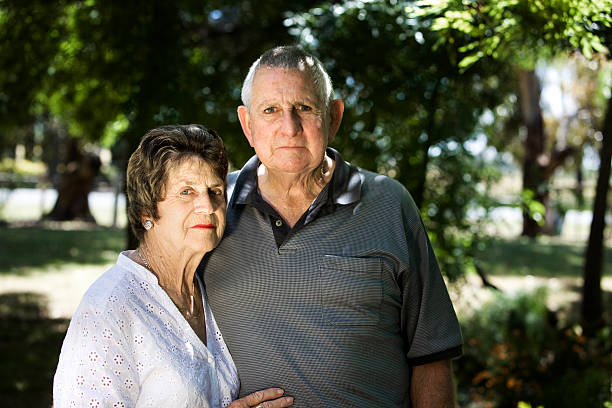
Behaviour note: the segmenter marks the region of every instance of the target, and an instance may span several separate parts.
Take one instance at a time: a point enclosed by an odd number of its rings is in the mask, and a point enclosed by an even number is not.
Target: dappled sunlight
[[[0,296],[4,293],[31,291],[31,296],[38,296],[46,301],[45,312],[47,317],[54,318],[70,318],[88,287],[113,264],[97,266],[93,265],[65,264],[60,266],[54,266],[46,269],[39,268],[25,275],[0,275]]]

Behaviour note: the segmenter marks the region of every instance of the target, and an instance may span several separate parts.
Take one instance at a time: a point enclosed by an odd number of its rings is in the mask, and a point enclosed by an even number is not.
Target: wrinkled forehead
[[[262,66],[255,74],[252,87],[253,97],[262,98],[267,98],[266,94],[270,89],[279,90],[299,89],[299,91],[305,94],[310,94],[312,98],[319,102],[323,102],[325,99],[316,84],[315,78],[310,71],[291,68],[283,68]]]
[[[166,167],[166,177],[164,185],[165,192],[170,185],[177,183],[183,183],[188,182],[191,184],[225,184],[225,180],[221,176],[211,162],[195,154],[185,154],[167,162]]]
[[[310,86],[315,87],[315,77],[311,70],[298,68],[292,68],[280,67],[261,65],[255,73],[254,77],[254,81],[257,81],[257,79],[266,78],[270,79],[276,76],[292,76],[294,75],[300,77],[306,83]]]

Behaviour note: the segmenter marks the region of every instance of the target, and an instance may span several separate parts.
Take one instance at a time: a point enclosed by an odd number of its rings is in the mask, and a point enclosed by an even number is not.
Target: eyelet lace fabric
[[[125,251],[119,257],[117,263],[100,277],[87,291],[72,318],[61,352],[54,380],[53,395],[55,408],[72,407],[226,407],[238,396],[239,384],[236,369],[209,307],[204,290],[201,285],[206,316],[207,346],[202,343],[159,284],[156,277],[144,268],[128,258],[130,251]]]

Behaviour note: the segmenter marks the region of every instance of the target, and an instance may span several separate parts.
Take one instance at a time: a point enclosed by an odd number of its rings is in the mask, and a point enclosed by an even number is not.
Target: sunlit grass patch
[[[582,277],[586,244],[570,243],[543,237],[536,240],[524,239],[523,238],[510,240],[493,239],[485,250],[479,252],[476,258],[478,263],[487,274],[494,275],[524,276],[529,275],[545,277]],[[606,246],[604,254],[604,261],[602,272],[607,275],[612,275],[612,248]]]
[[[102,265],[114,262],[118,254],[125,246],[126,234],[124,230],[105,228],[98,228],[87,230],[66,230],[36,227],[23,227],[19,228],[0,228],[0,247],[4,250],[0,251],[0,274],[25,274],[56,267],[63,267],[67,264],[91,264]]]

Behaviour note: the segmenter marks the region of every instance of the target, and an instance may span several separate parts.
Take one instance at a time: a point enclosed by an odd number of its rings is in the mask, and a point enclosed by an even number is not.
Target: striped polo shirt
[[[417,208],[406,189],[394,179],[357,168],[344,161],[335,150],[328,148],[328,154],[335,159],[336,165],[332,179],[294,229],[283,227],[281,218],[258,197],[256,175],[259,160],[255,155],[241,170],[229,176],[227,225],[224,238],[216,249],[205,257],[201,266],[211,307],[238,370],[242,395],[276,385],[295,398],[294,407],[410,407],[409,395],[411,366],[457,357],[461,354],[462,340],[458,322]]]

